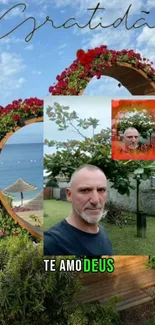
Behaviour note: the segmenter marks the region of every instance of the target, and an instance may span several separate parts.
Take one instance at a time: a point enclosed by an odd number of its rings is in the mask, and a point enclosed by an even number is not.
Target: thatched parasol
[[[38,195],[28,202],[23,205],[24,208],[28,208],[32,210],[43,210],[43,191],[41,191]]]
[[[21,194],[21,204],[23,204],[23,194],[24,192],[28,192],[34,190],[38,189],[37,188],[37,187],[26,182],[21,178],[19,178],[16,182],[4,189],[3,192],[8,192],[10,193],[15,192],[13,193],[18,192],[22,193]]]

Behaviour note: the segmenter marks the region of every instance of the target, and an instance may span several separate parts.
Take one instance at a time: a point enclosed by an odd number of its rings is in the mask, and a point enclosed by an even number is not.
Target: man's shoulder
[[[65,219],[62,220],[49,228],[49,229],[44,232],[47,233],[51,233],[57,230],[62,230],[60,229],[64,228],[65,224]]]
[[[63,220],[54,225],[44,232],[44,254],[45,256],[49,255],[63,255],[63,251],[61,247],[62,240],[64,240],[64,238],[66,235],[65,228],[66,230],[65,223],[65,219],[63,219]]]
[[[99,228],[101,233],[107,234],[105,227],[103,225],[99,224]]]

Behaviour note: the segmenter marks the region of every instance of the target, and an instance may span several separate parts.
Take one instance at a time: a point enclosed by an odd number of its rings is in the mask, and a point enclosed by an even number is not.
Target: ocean
[[[23,193],[24,197],[23,203],[25,203],[29,200],[35,197],[43,188],[43,143],[35,143],[33,144],[29,143],[27,144],[6,144],[2,150],[0,154],[0,190],[4,190],[7,187],[13,184],[18,178],[22,178],[25,181],[37,187],[37,189],[32,191]],[[13,198],[13,205],[20,205],[21,201],[21,193],[9,193]]]

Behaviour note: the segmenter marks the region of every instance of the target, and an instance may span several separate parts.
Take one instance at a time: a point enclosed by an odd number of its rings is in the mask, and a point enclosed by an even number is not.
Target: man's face
[[[73,179],[72,186],[66,192],[68,201],[72,202],[72,206],[74,213],[82,218],[88,223],[95,224],[99,222],[102,216],[106,200],[107,192],[107,181],[105,176],[100,170],[90,171],[86,169],[82,169],[75,175],[75,179]]]
[[[127,147],[132,150],[136,149],[139,141],[139,135],[138,131],[133,129],[134,130],[130,129],[132,130],[126,130],[126,131],[124,135],[124,142]]]

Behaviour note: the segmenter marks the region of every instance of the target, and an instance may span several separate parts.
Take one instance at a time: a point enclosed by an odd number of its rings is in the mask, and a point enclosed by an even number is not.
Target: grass
[[[121,228],[115,225],[110,224],[104,222],[106,221],[101,221],[101,224],[105,227],[113,246],[115,256],[116,255],[154,255],[154,249],[155,227],[155,217],[147,217],[147,223],[146,238],[138,238],[136,235],[136,225],[126,225]],[[45,215],[44,222],[44,229],[48,229],[52,226],[68,216],[71,212],[71,203],[64,201],[48,200],[44,200],[44,211]]]
[[[44,214],[45,212],[44,219],[44,228],[47,229],[62,220],[62,219],[67,217],[71,212],[72,206],[71,208],[71,203],[64,201],[48,200],[44,200]]]

